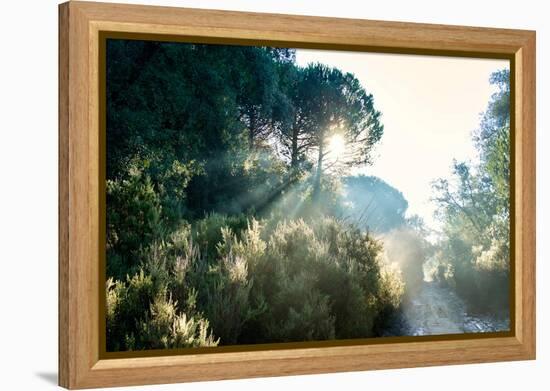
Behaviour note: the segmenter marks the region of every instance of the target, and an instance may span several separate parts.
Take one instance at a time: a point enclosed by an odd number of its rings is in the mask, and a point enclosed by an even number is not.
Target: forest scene
[[[351,72],[340,54],[326,54],[337,60],[325,61],[322,52],[283,48],[108,39],[106,47],[106,339],[108,352],[423,335],[440,335],[506,331],[510,329],[510,76],[508,64],[471,64],[484,67],[480,77],[488,92],[480,98],[482,106],[471,110],[475,123],[464,125],[456,118],[444,118],[460,129],[461,145],[437,144],[446,138],[446,125],[437,124],[437,133],[421,130],[429,126],[406,116],[405,112],[427,113],[426,122],[439,116],[420,99],[399,103],[399,93],[416,89]],[[360,54],[347,54],[357,68],[376,71]],[[456,97],[461,101],[449,111],[468,107],[469,97]],[[386,88],[392,101],[369,87]],[[396,75],[415,71],[400,64]],[[418,141],[421,133],[431,141],[406,142],[408,136]],[[392,57],[373,53],[381,63]],[[396,117],[408,126],[393,126]],[[399,183],[411,183],[411,188],[400,188]],[[388,65],[385,73],[391,78],[392,67]],[[425,206],[418,201],[420,193],[426,200]],[[416,168],[423,163],[433,171]],[[445,94],[434,87],[432,95]]]

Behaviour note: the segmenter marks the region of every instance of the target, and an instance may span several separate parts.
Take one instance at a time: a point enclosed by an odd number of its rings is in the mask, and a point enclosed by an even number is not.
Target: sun
[[[333,159],[337,160],[342,157],[345,152],[346,146],[345,140],[342,134],[336,133],[329,138],[328,143],[328,152]]]

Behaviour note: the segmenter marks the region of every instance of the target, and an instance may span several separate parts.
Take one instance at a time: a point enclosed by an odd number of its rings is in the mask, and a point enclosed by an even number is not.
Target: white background
[[[37,390],[55,387],[57,372],[57,5],[55,0],[2,1],[0,16],[1,42],[0,51],[0,296],[0,390]],[[435,390],[478,390],[547,389],[550,369],[550,349],[547,330],[549,317],[548,292],[549,278],[548,257],[550,253],[548,200],[550,188],[547,168],[550,164],[548,122],[549,23],[544,1],[427,1],[423,0],[401,1],[380,0],[376,1],[254,0],[200,0],[160,1],[149,0],[142,3],[153,4],[327,16],[528,29],[537,30],[537,98],[538,104],[537,125],[537,191],[538,271],[537,297],[538,361],[426,368],[204,383],[150,387],[145,389],[225,390],[280,389],[380,389]]]

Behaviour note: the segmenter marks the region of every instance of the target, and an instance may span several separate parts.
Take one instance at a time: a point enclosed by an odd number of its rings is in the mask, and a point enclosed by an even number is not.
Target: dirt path
[[[464,333],[500,331],[508,330],[509,326],[508,320],[504,318],[498,319],[488,316],[475,316],[468,314],[464,303],[451,289],[442,287],[433,282],[425,282],[404,309],[404,316],[408,331],[407,335],[430,335]]]

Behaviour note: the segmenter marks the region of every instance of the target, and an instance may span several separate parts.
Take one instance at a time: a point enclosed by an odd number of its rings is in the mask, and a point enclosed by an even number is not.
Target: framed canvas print
[[[67,389],[530,359],[535,359],[535,32],[528,31],[111,4],[72,1],[60,5],[59,200],[59,382]]]

